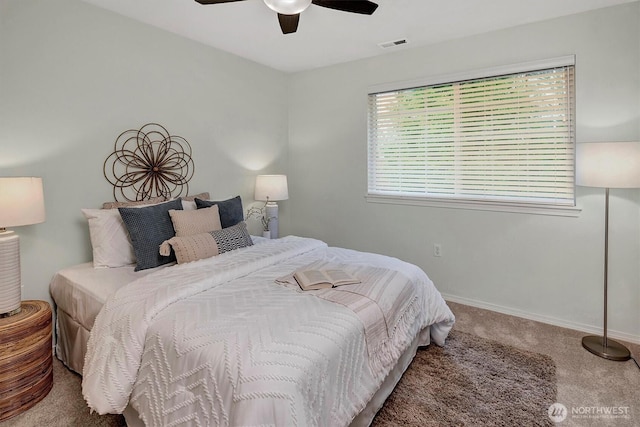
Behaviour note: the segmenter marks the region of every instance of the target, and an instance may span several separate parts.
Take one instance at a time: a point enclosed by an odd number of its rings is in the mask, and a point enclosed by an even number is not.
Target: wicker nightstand
[[[0,319],[0,421],[10,418],[23,412],[32,407],[46,396],[53,386],[52,347],[52,313],[49,304],[44,301],[22,301],[20,313]]]

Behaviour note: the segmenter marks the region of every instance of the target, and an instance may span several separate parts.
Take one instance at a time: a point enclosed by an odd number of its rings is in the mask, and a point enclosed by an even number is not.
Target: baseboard
[[[473,299],[442,293],[443,298],[447,301],[484,309],[500,313],[561,327],[596,335],[602,335],[602,328],[594,327],[593,326],[577,322],[573,322],[549,316],[546,316],[511,308],[490,303]],[[636,344],[640,344],[640,336],[608,329],[608,337]]]

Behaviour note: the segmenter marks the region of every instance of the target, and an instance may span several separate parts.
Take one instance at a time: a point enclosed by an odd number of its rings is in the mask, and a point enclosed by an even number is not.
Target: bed
[[[101,414],[123,412],[128,425],[167,426],[187,425],[368,426],[416,354],[417,348],[432,343],[443,345],[455,318],[427,275],[417,266],[386,256],[333,247],[315,239],[292,236],[274,240],[249,236],[240,197],[213,202],[206,193],[183,198],[194,170],[190,146],[183,138],[172,136],[160,125],[150,123],[137,130],[124,131],[116,140],[114,151],[105,162],[104,175],[114,187],[114,199],[122,196],[133,203],[107,202],[102,209],[82,209],[89,225],[94,261],[59,271],[49,285],[56,309],[56,355],[71,369],[81,374],[83,395],[91,409]],[[359,284],[303,292],[293,276],[296,271],[309,268],[341,270],[358,278]]]
[[[351,425],[368,425],[412,359],[418,346],[430,344],[431,340],[442,346],[455,318],[425,273],[415,266],[390,257],[330,247],[317,240],[290,236],[275,240],[252,237],[256,244],[201,261],[134,272],[131,266],[114,269],[95,269],[90,263],[60,271],[51,282],[51,292],[57,307],[57,355],[67,366],[83,375],[83,392],[90,406],[99,413],[124,413],[129,425]],[[282,279],[296,269],[318,261],[341,265],[357,274],[369,268],[395,273],[412,284],[410,295],[405,297],[389,331],[384,358],[370,355],[362,319],[347,306],[297,289]],[[91,333],[95,338],[85,353]]]

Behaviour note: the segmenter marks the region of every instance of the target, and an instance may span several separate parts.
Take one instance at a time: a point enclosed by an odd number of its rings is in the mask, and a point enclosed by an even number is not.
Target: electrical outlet
[[[433,256],[436,257],[441,257],[442,255],[442,248],[441,244],[437,243],[436,242],[433,246]]]

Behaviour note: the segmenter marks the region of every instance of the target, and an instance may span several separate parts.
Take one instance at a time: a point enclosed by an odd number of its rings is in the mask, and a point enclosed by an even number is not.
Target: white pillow
[[[191,210],[197,210],[197,206],[195,201],[191,200],[183,200],[185,199],[181,200],[182,206],[184,211]]]
[[[118,267],[134,264],[136,260],[134,252],[127,230],[121,217],[118,209],[82,209],[81,211],[88,220],[90,236],[93,250],[93,268]]]
[[[210,196],[208,192],[204,192],[195,195],[182,197],[181,199],[183,207],[183,210],[196,210],[197,208],[196,201],[195,203],[195,198],[197,198],[203,200],[207,200],[211,197]]]

